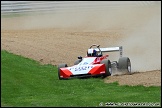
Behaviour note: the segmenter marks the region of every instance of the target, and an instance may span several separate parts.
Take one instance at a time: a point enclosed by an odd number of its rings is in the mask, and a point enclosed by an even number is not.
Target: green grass
[[[1,14],[1,18],[11,18],[24,16],[29,16],[31,14],[27,13],[23,12],[25,13],[11,13],[5,14]]]
[[[110,102],[140,102],[138,103],[145,102],[161,102],[161,87],[157,87],[153,86],[149,87],[145,87],[141,85],[137,86],[131,86],[125,85],[120,87],[117,82],[111,83],[110,84],[104,83],[102,78],[75,79],[67,80],[58,80],[57,71],[57,67],[50,65],[42,65],[35,61],[24,57],[12,54],[6,51],[2,50],[1,53],[1,106],[15,106],[48,106],[48,107],[52,106],[56,107],[57,106],[61,107],[64,106],[79,106],[83,107],[88,106],[94,106],[92,107],[98,106],[102,101],[103,103]]]
[[[22,12],[18,13],[11,13],[5,14],[1,14],[1,18],[9,18],[20,17],[33,16],[46,15],[52,15],[50,14],[54,15],[57,13],[53,12],[48,12],[44,11],[46,12],[24,12],[20,13]]]

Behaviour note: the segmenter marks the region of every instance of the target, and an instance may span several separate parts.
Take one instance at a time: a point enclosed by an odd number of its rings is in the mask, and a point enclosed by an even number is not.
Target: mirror
[[[81,55],[80,57],[79,55],[78,59],[82,59]]]

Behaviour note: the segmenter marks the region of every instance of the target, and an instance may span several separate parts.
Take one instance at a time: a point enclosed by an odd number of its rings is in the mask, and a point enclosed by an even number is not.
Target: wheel
[[[131,73],[131,63],[129,58],[127,57],[121,57],[120,59],[119,57],[118,66],[119,71],[125,71],[129,73]]]
[[[65,78],[61,78],[60,75],[60,68],[68,67],[67,64],[59,64],[58,67],[58,78],[61,80]]]
[[[80,64],[79,63],[83,60],[79,59],[78,60],[74,62],[74,65]]]
[[[104,60],[100,62],[102,63],[100,64],[105,64],[106,72],[103,76],[103,77],[110,76],[112,73],[111,64],[110,60]]]

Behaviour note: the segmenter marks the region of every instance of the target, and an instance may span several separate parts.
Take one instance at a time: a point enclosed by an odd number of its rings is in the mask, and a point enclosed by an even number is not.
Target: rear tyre
[[[101,64],[105,64],[105,65],[106,71],[105,69],[106,73],[102,76],[105,77],[110,76],[112,73],[111,64],[110,60],[105,60],[101,61]]]
[[[127,57],[121,57],[120,59],[119,57],[118,66],[119,71],[123,71],[128,73],[131,74],[131,63],[129,58]]]
[[[61,78],[60,75],[60,68],[68,67],[67,64],[59,64],[58,67],[58,76],[59,80],[65,79],[63,78]]]
[[[79,63],[83,60],[79,59],[78,60],[74,62],[74,65],[80,64]]]

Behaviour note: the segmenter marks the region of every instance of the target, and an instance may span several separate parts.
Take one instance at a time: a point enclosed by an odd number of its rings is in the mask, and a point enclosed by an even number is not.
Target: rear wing
[[[119,51],[120,57],[122,57],[123,51],[122,46],[117,46],[119,47],[110,47],[104,48],[100,48],[101,52],[114,52]],[[94,49],[98,52],[99,52],[99,49],[97,48]]]

